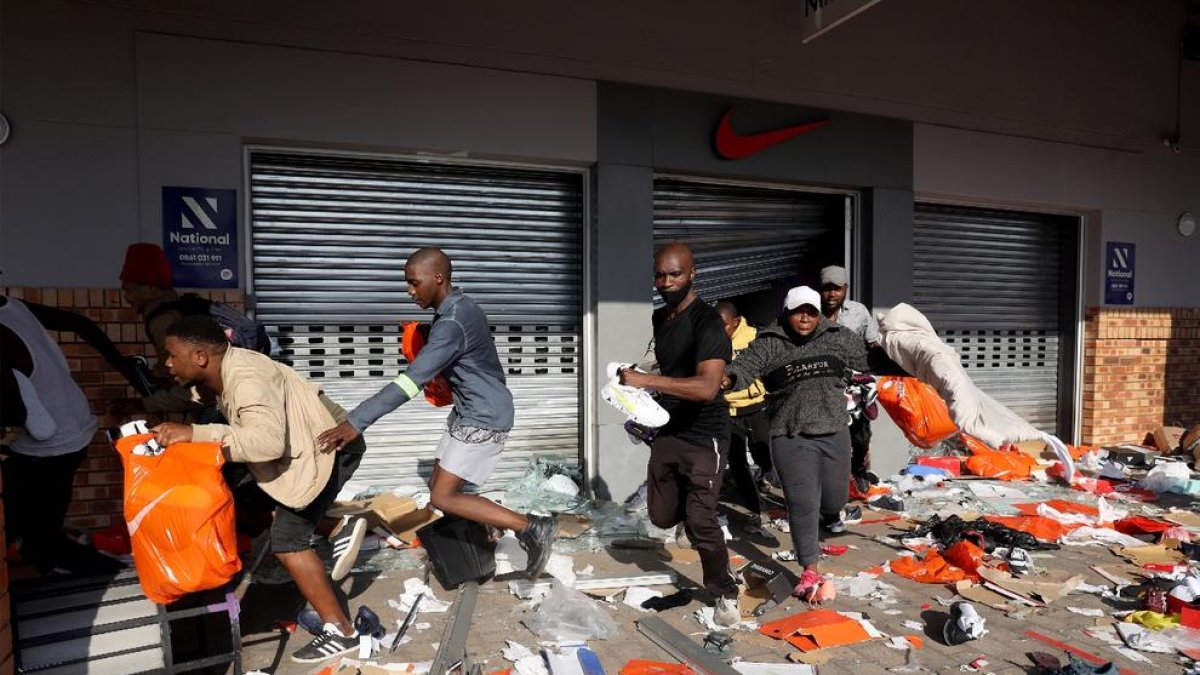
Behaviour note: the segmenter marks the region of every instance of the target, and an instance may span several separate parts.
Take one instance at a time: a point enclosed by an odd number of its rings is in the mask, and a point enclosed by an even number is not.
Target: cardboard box
[[[370,527],[382,527],[407,544],[412,544],[416,538],[416,530],[440,518],[430,507],[418,508],[411,498],[398,496],[390,493],[385,493],[366,500],[358,500],[339,505],[329,511],[330,516],[353,515],[361,515],[366,518]]]
[[[793,588],[783,568],[762,562],[750,562],[739,570],[746,585],[745,591],[739,596],[739,608],[743,617],[760,617],[772,608],[788,599]]]
[[[1173,454],[1178,448],[1182,437],[1186,430],[1180,427],[1164,426],[1160,426],[1153,431],[1151,435],[1155,447],[1164,454]]]

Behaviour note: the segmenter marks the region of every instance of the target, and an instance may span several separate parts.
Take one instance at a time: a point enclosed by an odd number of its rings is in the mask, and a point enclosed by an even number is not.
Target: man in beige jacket
[[[158,441],[169,448],[173,442],[221,442],[229,461],[245,463],[258,485],[276,504],[269,536],[269,546],[324,623],[324,632],[292,655],[297,662],[315,662],[356,649],[359,639],[353,624],[336,597],[319,556],[311,546],[315,528],[343,484],[356,469],[366,448],[361,438],[334,453],[319,450],[315,441],[319,433],[345,419],[345,411],[321,394],[317,387],[292,369],[257,352],[230,346],[222,328],[207,316],[185,316],[166,330],[167,369],[179,383],[192,388],[196,397],[213,399],[229,423],[223,424],[193,424],[165,423],[153,428]]]

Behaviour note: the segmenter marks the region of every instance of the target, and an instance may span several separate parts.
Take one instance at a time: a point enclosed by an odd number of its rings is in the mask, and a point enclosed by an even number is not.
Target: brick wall
[[[0,288],[8,296],[76,312],[96,322],[125,355],[144,355],[153,362],[154,348],[147,342],[140,317],[124,301],[120,289],[30,288]],[[123,471],[120,460],[100,432],[88,447],[88,455],[75,477],[74,498],[68,513],[67,524],[83,530],[102,528],[120,520],[122,496]],[[125,421],[106,416],[106,409],[110,400],[136,395],[123,376],[108,365],[95,350],[71,333],[50,333],[59,341],[74,378],[89,399],[93,413],[99,417],[101,428],[115,426]],[[241,308],[244,299],[241,291],[208,291],[199,294]]]
[[[1084,379],[1082,433],[1084,442],[1102,444],[1140,441],[1147,432],[1162,424],[1189,426],[1200,422],[1200,335],[1200,309],[1092,307],[1086,311],[1084,338]]]

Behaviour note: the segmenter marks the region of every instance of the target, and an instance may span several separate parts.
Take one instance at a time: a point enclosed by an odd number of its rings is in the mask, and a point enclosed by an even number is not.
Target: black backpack
[[[176,300],[163,303],[146,315],[145,320],[147,327],[154,318],[166,312],[175,311],[184,316],[201,315],[210,317],[224,328],[227,336],[233,345],[271,355],[272,349],[272,341],[264,325],[260,322],[245,315],[227,304],[209,300],[190,293],[181,296]]]

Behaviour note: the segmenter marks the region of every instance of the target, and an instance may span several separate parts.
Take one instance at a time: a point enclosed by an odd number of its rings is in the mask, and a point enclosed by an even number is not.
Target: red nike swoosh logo
[[[742,135],[733,130],[731,120],[733,109],[731,108],[723,115],[716,132],[715,141],[717,153],[722,157],[729,160],[737,160],[753,155],[798,136],[828,124],[831,120],[825,119],[750,135]]]

